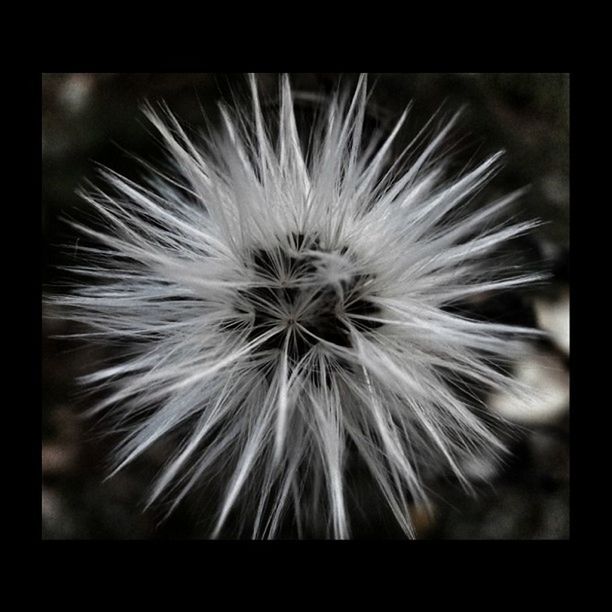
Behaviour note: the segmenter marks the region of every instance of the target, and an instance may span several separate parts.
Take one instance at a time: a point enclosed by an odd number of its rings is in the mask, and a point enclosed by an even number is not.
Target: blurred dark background
[[[433,483],[434,516],[415,511],[414,518],[420,539],[566,539],[569,534],[569,98],[569,76],[565,74],[371,74],[371,123],[385,130],[412,100],[411,114],[397,146],[408,141],[441,106],[449,113],[466,106],[457,131],[461,138],[454,150],[458,169],[502,148],[506,151],[504,168],[483,194],[483,201],[524,186],[531,187],[514,212],[520,218],[538,218],[546,222],[530,236],[515,242],[516,251],[531,267],[548,269],[552,278],[544,285],[507,295],[483,306],[492,319],[537,325],[551,334],[516,369],[515,376],[538,385],[549,396],[527,415],[507,397],[490,397],[490,407],[522,427],[510,442],[514,457],[502,468],[482,463],[469,466],[479,497],[470,498],[452,481],[442,477]],[[87,179],[95,179],[95,163],[100,163],[137,180],[143,170],[127,152],[152,161],[159,159],[158,145],[141,112],[143,102],[165,101],[183,123],[195,129],[217,123],[217,101],[246,100],[246,82],[243,74],[104,74],[45,74],[42,78],[42,201],[43,277],[45,291],[56,291],[69,280],[59,267],[75,262],[71,247],[78,239],[60,217],[87,214],[87,206],[74,192]],[[162,509],[143,510],[147,488],[166,456],[163,443],[112,479],[103,482],[109,453],[116,440],[80,416],[92,399],[80,393],[75,377],[90,371],[105,349],[55,337],[77,331],[71,323],[43,317],[42,496],[43,539],[142,539],[203,538],[207,535],[198,496],[188,499],[167,521],[161,522]],[[326,94],[335,90],[339,80],[349,86],[357,80],[357,74],[307,73],[290,75],[294,91]],[[371,507],[372,521],[354,535],[365,538],[398,537],[397,532]],[[278,74],[259,74],[262,97],[273,105],[278,85]],[[308,96],[303,96],[299,112],[308,112]]]

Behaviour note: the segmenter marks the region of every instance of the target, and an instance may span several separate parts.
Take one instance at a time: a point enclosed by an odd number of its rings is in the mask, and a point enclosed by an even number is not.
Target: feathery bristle
[[[282,80],[277,129],[265,122],[254,77],[250,77],[253,106],[249,112],[221,109],[224,131],[203,144],[191,138],[166,108],[159,114],[148,106],[145,114],[159,132],[172,159],[172,174],[156,171],[141,185],[104,169],[108,191],[94,188],[83,195],[104,221],[105,229],[76,225],[101,245],[88,249],[90,261],[74,270],[85,279],[74,294],[53,299],[65,317],[90,325],[93,333],[109,339],[134,340],[134,350],[123,362],[92,373],[85,382],[110,390],[94,411],[110,411],[120,423],[128,417],[136,421],[116,452],[116,472],[164,437],[188,424],[187,433],[152,488],[150,504],[165,493],[175,506],[199,482],[221,472],[226,484],[212,536],[220,535],[232,510],[241,504],[244,527],[253,538],[276,536],[285,520],[294,525],[297,534],[321,533],[334,538],[349,538],[352,512],[346,474],[348,456],[353,454],[365,465],[405,534],[413,535],[409,504],[428,505],[422,468],[446,464],[466,487],[470,485],[462,467],[465,459],[504,452],[495,431],[452,386],[459,377],[484,389],[522,393],[517,384],[492,363],[509,361],[523,349],[519,337],[533,330],[474,320],[452,312],[451,305],[490,291],[515,288],[538,279],[537,275],[507,272],[486,259],[501,244],[530,230],[536,223],[505,224],[504,213],[520,191],[473,212],[464,206],[498,170],[499,155],[493,155],[457,179],[447,180],[440,148],[458,119],[454,115],[408,167],[390,163],[391,146],[407,116],[404,112],[386,139],[363,141],[367,80],[362,76],[351,99],[334,97],[307,152],[299,138],[288,77]]]

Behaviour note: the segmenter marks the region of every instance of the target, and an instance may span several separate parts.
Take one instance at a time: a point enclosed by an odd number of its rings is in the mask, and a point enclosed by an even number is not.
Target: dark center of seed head
[[[378,316],[379,308],[367,299],[367,285],[371,278],[370,274],[358,274],[340,282],[341,290],[335,285],[304,281],[316,279],[316,256],[313,251],[332,252],[321,248],[318,238],[307,239],[303,234],[294,234],[291,239],[294,247],[290,250],[281,246],[253,249],[248,254],[248,264],[256,270],[256,285],[248,290],[240,291],[234,307],[241,317],[250,312],[254,316],[247,340],[255,340],[273,328],[284,327],[284,331],[276,334],[257,347],[260,352],[287,347],[289,360],[293,363],[298,362],[320,339],[342,347],[351,347],[351,334],[341,317],[347,317],[355,327],[363,331],[379,327],[381,323],[353,317],[357,315],[366,316]],[[344,255],[348,249],[342,249]]]

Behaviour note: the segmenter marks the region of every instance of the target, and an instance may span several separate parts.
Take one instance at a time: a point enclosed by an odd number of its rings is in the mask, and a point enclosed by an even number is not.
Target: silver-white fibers
[[[422,471],[444,463],[466,487],[470,486],[464,467],[471,459],[499,457],[505,450],[490,421],[480,417],[482,401],[457,389],[474,383],[482,390],[525,394],[499,364],[508,364],[524,349],[520,337],[533,330],[473,319],[451,307],[477,296],[518,287],[538,278],[489,257],[500,245],[534,227],[534,222],[507,224],[507,211],[518,191],[477,210],[467,205],[498,169],[500,155],[494,155],[458,177],[450,178],[442,147],[457,119],[453,117],[419,149],[424,131],[397,161],[390,158],[391,146],[407,116],[405,112],[387,137],[363,137],[368,92],[362,76],[352,96],[334,95],[314,128],[306,151],[297,127],[289,79],[282,79],[279,115],[273,123],[264,119],[255,78],[251,76],[252,107],[247,111],[221,107],[223,129],[209,138],[189,136],[169,111],[145,111],[164,141],[172,171],[153,170],[141,185],[104,169],[107,191],[94,188],[83,195],[99,214],[103,227],[75,224],[99,245],[79,250],[88,260],[74,269],[84,280],[72,294],[53,299],[66,318],[89,325],[91,334],[111,342],[133,340],[130,352],[119,362],[86,376],[86,383],[107,392],[94,411],[112,414],[116,428],[128,429],[115,456],[115,473],[173,431],[180,441],[152,487],[150,503],[164,494],[173,508],[199,483],[221,478],[224,488],[211,536],[219,536],[234,510],[247,537],[273,539],[288,522],[299,536],[316,533],[335,538],[350,538],[352,491],[346,475],[349,455],[361,462],[406,534],[412,537],[411,508],[429,505]]]

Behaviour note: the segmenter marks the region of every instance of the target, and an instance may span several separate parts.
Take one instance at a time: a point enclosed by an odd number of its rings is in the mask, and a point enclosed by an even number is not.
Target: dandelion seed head
[[[364,76],[351,96],[333,96],[308,145],[299,137],[289,80],[282,79],[277,127],[264,120],[255,77],[250,78],[252,108],[248,111],[220,107],[224,130],[204,140],[188,133],[167,109],[145,112],[163,139],[170,161],[167,170],[153,169],[141,184],[104,169],[107,189],[93,188],[83,194],[105,223],[102,229],[76,224],[100,245],[79,250],[89,261],[73,269],[83,280],[72,294],[54,298],[66,317],[89,325],[93,336],[130,342],[134,347],[126,358],[87,376],[85,382],[106,392],[94,411],[112,414],[118,427],[131,422],[115,456],[115,473],[169,434],[180,432],[180,441],[152,488],[150,504],[165,495],[171,512],[198,483],[221,473],[224,489],[211,533],[219,537],[232,514],[242,530],[254,537],[275,537],[287,522],[298,536],[350,537],[352,493],[346,474],[351,457],[358,458],[406,535],[413,535],[409,505],[428,506],[424,472],[443,464],[468,488],[465,465],[482,456],[497,457],[505,450],[490,422],[481,417],[482,401],[457,392],[458,384],[521,395],[523,388],[495,364],[508,363],[525,348],[519,338],[532,330],[477,320],[453,310],[453,306],[490,291],[514,289],[538,277],[502,268],[489,259],[498,246],[534,227],[532,222],[508,224],[505,213],[521,193],[517,192],[476,210],[466,206],[500,167],[497,154],[455,178],[446,177],[442,146],[458,117],[449,118],[427,141],[422,133],[408,148],[402,164],[391,158],[391,146],[405,119],[405,112],[388,135],[363,136],[368,93]]]

